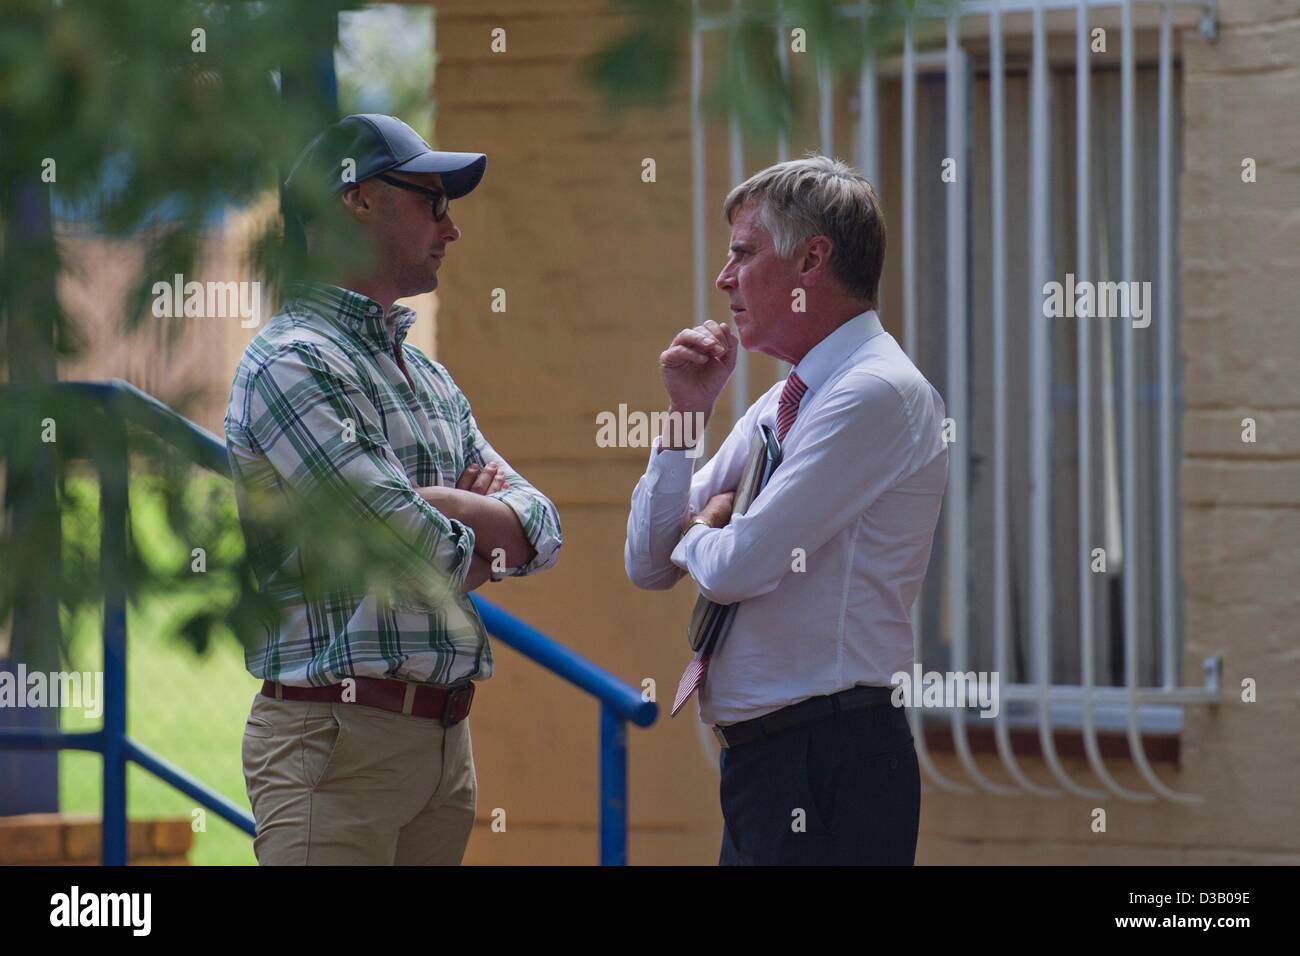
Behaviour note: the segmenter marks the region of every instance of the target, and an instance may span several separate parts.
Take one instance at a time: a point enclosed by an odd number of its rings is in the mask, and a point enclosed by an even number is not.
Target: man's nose
[[[449,211],[439,224],[439,236],[443,242],[451,242],[460,238],[461,232],[452,219]]]
[[[715,286],[721,291],[725,291],[734,286],[734,278],[725,266],[715,280]]]

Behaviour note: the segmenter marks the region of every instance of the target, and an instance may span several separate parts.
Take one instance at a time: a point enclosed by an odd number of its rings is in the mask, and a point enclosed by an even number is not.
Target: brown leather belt
[[[453,687],[437,687],[390,679],[355,677],[355,692],[347,702],[403,714],[439,720],[446,726],[453,725],[468,717],[475,688],[472,682]],[[297,701],[344,703],[345,683],[320,687],[292,686],[264,680],[261,693],[270,698]]]

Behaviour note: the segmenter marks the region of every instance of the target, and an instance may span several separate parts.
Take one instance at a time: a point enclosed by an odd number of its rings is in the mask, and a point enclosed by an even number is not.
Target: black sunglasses
[[[430,200],[434,222],[441,222],[446,215],[449,203],[446,193],[435,189],[426,188],[391,177],[385,174],[377,174],[375,178],[395,187],[425,195]]]

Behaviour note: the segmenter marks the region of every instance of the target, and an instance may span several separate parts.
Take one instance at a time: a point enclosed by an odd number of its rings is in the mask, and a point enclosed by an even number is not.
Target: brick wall
[[[596,447],[597,412],[664,407],[656,356],[691,318],[690,175],[689,121],[682,90],[664,110],[607,119],[581,73],[583,59],[623,28],[604,0],[556,2],[438,2],[437,137],[439,149],[482,150],[490,156],[484,183],[454,209],[464,234],[441,271],[438,354],[472,401],[477,420],[495,446],[559,506],[566,539],[559,565],[544,575],[485,587],[483,593],[634,685],[653,677],[662,709],[690,655],[684,629],[694,595],[686,586],[666,594],[637,591],[626,579],[621,560],[630,491],[645,466],[645,450]],[[467,860],[488,863],[588,863],[597,861],[598,707],[593,701],[496,643],[497,673],[480,690],[473,719],[481,823],[470,843]],[[689,713],[669,722],[666,712],[650,731],[629,728],[631,859],[635,863],[716,862],[721,837],[715,775]],[[506,833],[493,833],[487,824],[495,807],[506,811]],[[506,29],[507,53],[490,53],[491,30]],[[644,157],[657,160],[657,183],[640,182]],[[507,312],[490,311],[493,288],[506,289]],[[723,170],[709,191],[720,202]]]
[[[0,865],[97,865],[101,859],[101,830],[99,817],[57,814],[30,814],[0,818]],[[188,865],[187,856],[194,840],[189,819],[163,820],[133,820],[129,822],[128,842],[130,863],[134,865]]]

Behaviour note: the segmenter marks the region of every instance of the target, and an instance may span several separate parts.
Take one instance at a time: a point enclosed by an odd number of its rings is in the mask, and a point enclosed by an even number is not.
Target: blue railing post
[[[602,865],[627,865],[627,779],[626,724],[628,720],[644,728],[653,724],[657,716],[657,704],[644,698],[641,693],[504,610],[476,595],[470,596],[490,634],[547,669],[596,697],[601,703],[600,740],[600,861]]]
[[[99,464],[101,537],[100,557],[104,591],[103,656],[105,695],[103,718],[103,797],[101,821],[102,865],[121,866],[128,863],[128,839],[126,777],[126,758],[127,707],[125,578],[127,562],[127,540],[129,461],[125,426],[109,400],[106,404],[107,426],[112,432],[106,458]]]
[[[627,866],[627,779],[626,722],[607,704],[602,703],[601,710],[600,825],[600,859],[603,866]]]

